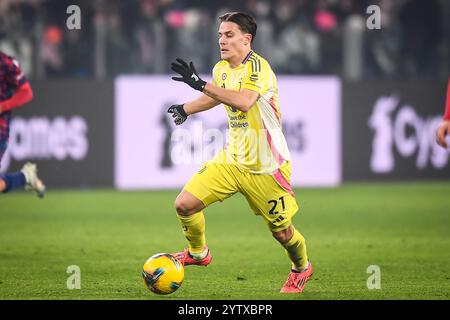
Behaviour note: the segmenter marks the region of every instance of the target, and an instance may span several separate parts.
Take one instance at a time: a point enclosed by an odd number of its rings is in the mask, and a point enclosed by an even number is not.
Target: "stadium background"
[[[120,280],[123,290],[101,278],[100,269],[109,270],[112,265],[103,265],[79,293],[64,290],[66,266],[74,263],[91,267],[89,259],[105,257],[107,251],[115,250],[121,264],[116,270],[133,273],[125,267],[127,263],[139,267],[153,252],[178,250],[184,243],[171,205],[178,190],[201,164],[195,154],[205,142],[201,132],[184,149],[192,152],[193,163],[177,164],[172,157],[175,129],[164,113],[168,105],[196,96],[190,89],[170,81],[170,62],[179,56],[193,61],[198,71],[207,77],[218,58],[217,41],[217,18],[222,12],[244,10],[255,16],[259,27],[253,48],[269,61],[279,80],[284,130],[296,162],[292,175],[298,198],[303,204],[302,214],[295,217],[311,241],[311,252],[323,267],[311,287],[311,298],[449,298],[448,268],[450,261],[449,182],[450,175],[449,152],[436,145],[434,135],[444,110],[446,85],[450,71],[450,3],[446,1],[397,0],[359,1],[352,0],[196,1],[159,0],[119,1],[4,0],[0,4],[0,49],[17,57],[34,90],[34,101],[14,112],[9,149],[2,162],[2,170],[16,171],[28,160],[35,161],[49,189],[47,198],[41,203],[24,192],[0,198],[2,253],[5,263],[1,270],[1,298],[148,298],[140,283],[135,287],[133,276]],[[211,243],[226,246],[218,254],[234,279],[252,279],[246,272],[232,266],[230,260],[238,254],[224,254],[236,240],[257,239],[248,245],[251,250],[259,250],[258,241],[278,252],[264,228],[239,229],[236,220],[258,225],[241,198],[235,197],[219,206],[213,206],[207,218],[207,228],[217,238]],[[201,289],[199,278],[219,283],[215,277],[193,270],[191,286],[185,284],[175,298],[286,298],[260,290],[252,297],[250,281],[239,281],[229,286],[236,292],[225,291],[211,295]],[[17,272],[24,256],[38,252],[48,254],[53,268],[44,260],[36,259],[36,270],[48,270],[48,279],[41,280],[35,292],[17,289],[21,277],[9,275]],[[393,268],[390,289],[380,293],[365,289],[366,266],[377,263]],[[328,288],[335,263],[343,267],[339,252],[355,263],[349,269],[358,274],[357,284],[349,277],[335,289]],[[197,123],[224,130],[227,122],[218,122],[220,109],[194,118],[184,127],[195,133]],[[66,8],[75,3],[81,10],[81,30],[68,30]],[[369,30],[367,7],[374,4],[381,8],[381,29]],[[425,266],[434,267],[427,282],[409,283],[403,281]],[[227,239],[222,232],[240,234],[233,240]],[[412,289],[427,287],[423,296]],[[259,263],[246,261],[256,271]],[[55,281],[49,274],[62,271]],[[103,296],[95,281],[106,288]],[[129,249],[134,257],[124,262]],[[71,252],[78,250],[87,251],[79,256]],[[62,242],[47,248],[56,239]],[[365,258],[356,262],[355,254]]]

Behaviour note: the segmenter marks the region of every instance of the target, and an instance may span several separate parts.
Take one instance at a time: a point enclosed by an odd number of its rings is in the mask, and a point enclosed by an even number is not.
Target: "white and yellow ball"
[[[184,279],[184,268],[180,261],[171,255],[166,253],[158,253],[149,258],[144,265],[142,274],[146,286],[153,292],[157,294],[170,294],[177,290],[181,285]]]

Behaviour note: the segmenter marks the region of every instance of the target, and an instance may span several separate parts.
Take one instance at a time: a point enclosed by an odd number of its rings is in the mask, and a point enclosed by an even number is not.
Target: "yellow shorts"
[[[290,185],[290,162],[285,162],[274,174],[253,174],[235,164],[210,161],[204,164],[197,173],[193,175],[183,189],[200,199],[206,207],[217,201],[222,201],[238,192],[242,193],[246,198],[250,207],[256,215],[261,215],[265,220],[270,230],[274,232],[282,231],[290,226],[292,217],[298,210],[298,206],[293,192]]]

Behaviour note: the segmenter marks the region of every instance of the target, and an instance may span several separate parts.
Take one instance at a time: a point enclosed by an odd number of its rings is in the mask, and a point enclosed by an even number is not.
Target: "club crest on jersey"
[[[226,72],[225,74],[224,72],[222,75],[222,80],[226,80],[227,76]]]

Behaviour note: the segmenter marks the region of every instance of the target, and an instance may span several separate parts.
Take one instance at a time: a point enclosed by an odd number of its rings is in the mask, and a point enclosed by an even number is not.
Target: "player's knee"
[[[279,242],[283,244],[289,242],[291,239],[293,235],[293,233],[291,227],[281,231],[273,232],[272,233],[273,237]]]
[[[184,216],[188,216],[193,214],[196,213],[195,208],[189,204],[189,202],[179,198],[178,197],[175,201],[175,208],[178,215]]]

